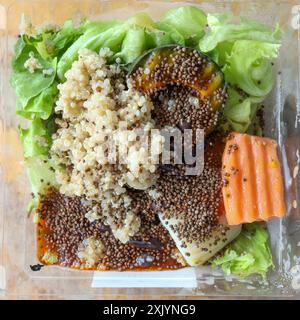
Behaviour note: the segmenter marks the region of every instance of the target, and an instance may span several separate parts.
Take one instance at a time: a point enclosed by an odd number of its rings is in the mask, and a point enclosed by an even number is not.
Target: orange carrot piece
[[[280,162],[277,153],[277,143],[271,139],[236,133],[231,133],[227,141],[223,155],[222,162],[222,171],[223,185],[222,190],[226,217],[229,225],[234,225],[256,221],[266,221],[274,217],[283,217],[286,210],[285,206],[283,181]]]

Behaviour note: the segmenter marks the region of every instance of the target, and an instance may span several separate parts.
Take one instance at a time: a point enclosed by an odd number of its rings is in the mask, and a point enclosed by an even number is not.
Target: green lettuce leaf
[[[167,36],[171,38],[170,44],[173,43],[184,46],[185,44],[186,46],[186,40],[184,36],[179,32],[171,26],[165,23],[161,22],[157,24],[157,27],[160,32],[164,32]]]
[[[168,11],[159,23],[155,24],[151,18],[145,13],[140,13],[134,16],[122,23],[118,21],[109,21],[103,22],[85,31],[64,53],[58,63],[57,73],[60,80],[64,81],[65,72],[70,68],[72,64],[78,57],[78,52],[81,48],[85,48],[96,51],[103,47],[108,47],[115,53],[114,58],[120,57],[125,64],[131,63],[145,51],[158,46],[174,43],[192,45],[192,43],[197,43],[203,34],[203,30],[206,22],[206,16],[201,10],[195,7],[182,7]]]
[[[124,57],[125,61],[132,62],[140,51],[145,45],[145,38],[141,28],[147,28],[151,29],[154,25],[153,21],[146,13],[140,13],[123,22],[115,20],[98,22],[91,28],[87,29],[81,37],[71,45],[69,49],[64,53],[58,64],[57,73],[60,80],[63,81],[65,72],[70,68],[72,64],[78,57],[78,51],[83,48],[86,48],[95,51],[99,51],[101,47],[106,47],[110,48],[112,52],[117,53],[124,51],[120,55]],[[136,37],[136,43],[132,40],[135,35]],[[134,48],[130,47],[134,44]],[[128,37],[126,36],[129,31]],[[124,46],[123,41],[125,41]]]
[[[228,56],[231,54],[234,42],[226,41],[219,44],[218,45],[218,46],[211,51],[206,53],[209,56],[221,67],[224,67],[225,63],[226,64]]]
[[[14,89],[18,99],[18,102],[24,109],[27,104],[29,100],[36,96],[49,87],[53,82],[55,78],[56,71],[57,59],[55,58],[51,61],[44,60],[37,51],[34,46],[29,45],[25,43],[23,38],[20,38],[17,43],[15,48],[16,54],[12,62],[12,69],[11,84]],[[41,69],[36,69],[34,73],[30,73],[24,66],[25,62],[29,59],[31,52],[37,60],[41,67]],[[43,70],[54,70],[51,74],[46,76],[44,75]]]
[[[207,52],[211,51],[217,47],[219,43],[226,41],[231,42],[237,40],[251,40],[275,44],[280,44],[281,34],[281,30],[278,24],[274,31],[265,25],[247,18],[243,17],[240,18],[240,24],[232,24],[232,14],[207,14],[207,23],[209,27],[209,31],[205,35],[200,41],[199,45],[200,51]]]
[[[120,52],[115,56],[121,58],[126,64],[131,62],[135,60],[137,58],[145,51],[147,47],[146,38],[146,34],[144,29],[139,27],[129,29],[126,35],[122,44],[122,48]]]
[[[51,135],[51,131],[49,128],[53,121],[52,120],[44,121],[39,118],[35,118],[34,120],[30,122],[29,126],[25,129],[19,126],[20,132],[20,137],[23,145],[24,155],[25,158],[33,157],[43,155],[47,155],[52,142]]]
[[[92,50],[97,51],[102,47],[108,47],[113,50],[114,49],[121,49],[121,45],[124,38],[125,38],[126,32],[118,27],[120,24],[120,22],[114,20],[112,21],[99,22],[91,28],[90,28],[69,47],[64,53],[58,63],[57,70],[57,74],[60,80],[64,81],[64,75],[67,70],[69,70],[72,64],[78,57],[78,53],[80,49],[85,48]]]
[[[178,43],[172,36],[171,33],[170,33],[156,29],[145,29],[146,41],[146,46],[147,50],[161,46]]]
[[[239,40],[234,43],[230,54],[226,60],[226,64],[223,69],[226,81],[237,86],[250,95],[258,97],[264,97],[272,90],[274,83],[274,73],[270,61],[278,56],[279,44],[274,44],[249,40]]]
[[[57,95],[58,91],[56,81],[52,85],[43,91],[35,97],[31,98],[28,102],[26,106],[22,106],[22,104],[17,101],[17,109],[16,113],[21,116],[27,119],[33,120],[34,118],[38,118],[46,120],[50,117],[53,112],[53,108],[55,103],[55,99]]]
[[[213,267],[221,267],[226,274],[235,274],[242,277],[246,277],[252,274],[259,274],[264,278],[269,268],[274,266],[271,253],[268,242],[268,233],[262,226],[260,223],[245,224],[241,233],[238,238],[228,245],[224,253],[220,256],[213,258],[211,262]]]
[[[232,14],[208,14],[207,19],[209,30],[199,42],[199,47],[201,51],[205,52],[218,64],[222,67],[226,82],[230,84],[231,88],[228,92],[229,97],[224,110],[224,117],[226,121],[224,125],[225,129],[243,132],[247,131],[251,124],[259,107],[259,103],[263,101],[267,95],[273,88],[275,79],[271,61],[278,56],[278,52],[280,47],[281,31],[280,27],[277,25],[274,30],[258,22],[242,17],[239,24],[232,23]],[[239,88],[237,91],[233,87]]]
[[[204,34],[204,29],[207,22],[207,18],[205,13],[200,9],[196,7],[192,6],[185,6],[183,7],[175,8],[168,11],[157,24],[157,27],[160,29],[170,33],[174,38],[175,41],[182,44],[192,45],[193,42],[197,43]],[[184,39],[184,43],[180,43],[183,41]]]
[[[27,206],[27,210],[30,215],[33,209],[37,208],[39,203],[40,195],[47,191],[48,187],[54,187],[58,188],[59,186],[56,180],[55,174],[55,170],[56,170],[55,166],[52,162],[47,156],[40,155],[34,157],[26,158],[25,163],[33,197]]]
[[[154,27],[155,25],[154,21],[151,18],[148,14],[142,12],[136,14],[127,20],[123,23],[123,27],[127,29],[128,30],[129,28],[138,26],[139,27],[146,28],[150,29]]]
[[[225,129],[229,131],[246,132],[250,126],[257,111],[260,103],[264,99],[246,95],[231,87],[228,87],[228,98],[225,105],[223,113],[227,123]]]
[[[23,38],[26,43],[35,47],[43,59],[50,60],[56,57],[59,59],[62,53],[77,39],[85,32],[90,29],[98,25],[98,22],[90,21],[86,19],[83,19],[78,27],[75,27],[73,22],[71,19],[65,21],[62,27],[55,26],[51,25],[47,25],[40,28],[34,28],[35,32],[29,35],[26,34],[22,35]]]
[[[24,37],[20,37],[17,41],[14,47],[14,54],[13,61],[17,61],[22,53],[26,45],[26,42],[24,41]]]
[[[37,196],[45,188],[50,186],[54,187],[58,186],[55,176],[55,168],[53,163],[49,160],[47,156],[40,155],[38,156],[32,157],[25,159],[25,162],[33,194]]]
[[[123,41],[121,51],[114,55],[114,58],[121,58],[123,63],[128,64],[133,62],[139,57],[146,51],[150,49],[169,44],[176,43],[170,35],[169,33],[165,32],[155,29],[146,29],[141,27],[135,26],[128,30],[126,35]]]
[[[46,30],[41,33],[38,38],[35,42],[35,46],[37,50],[44,59],[51,59],[55,57],[59,58],[61,56],[62,52],[66,50],[76,39],[82,35],[84,31],[90,25],[87,23],[85,23],[79,27],[75,28],[72,20],[67,20],[62,27],[58,31]]]

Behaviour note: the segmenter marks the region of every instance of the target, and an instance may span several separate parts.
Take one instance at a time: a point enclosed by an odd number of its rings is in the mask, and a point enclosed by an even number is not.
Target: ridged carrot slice
[[[234,225],[256,221],[266,221],[274,217],[283,217],[285,213],[284,188],[280,162],[277,153],[277,143],[271,139],[236,133],[232,133],[228,138],[223,155],[222,162],[222,169],[223,185],[222,189],[226,216],[229,225]]]
[[[243,169],[243,172],[240,172],[242,182],[242,193],[243,191],[242,198],[244,199],[243,204],[243,211],[239,214],[241,215],[245,214],[248,221],[255,221],[256,217],[257,207],[257,185],[255,180],[255,176],[252,174],[255,169],[253,155],[253,151],[251,142],[246,135],[239,136],[240,142],[238,143],[240,152],[240,165]]]

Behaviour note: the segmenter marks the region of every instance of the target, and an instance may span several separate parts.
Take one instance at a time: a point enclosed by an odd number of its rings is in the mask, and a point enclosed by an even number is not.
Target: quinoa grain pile
[[[151,161],[150,151],[141,147],[141,142],[136,139],[133,130],[139,129],[146,133],[153,129],[155,124],[151,116],[153,105],[149,98],[134,90],[126,80],[118,64],[108,65],[107,60],[112,54],[109,49],[101,49],[99,54],[85,49],[79,52],[79,59],[73,63],[72,67],[65,75],[66,81],[58,86],[60,94],[54,111],[60,117],[56,119],[59,128],[53,136],[53,143],[50,154],[55,163],[61,170],[56,170],[56,177],[62,193],[68,196],[84,196],[89,200],[94,200],[101,203],[101,212],[104,217],[105,223],[110,226],[115,236],[124,243],[137,232],[140,226],[140,220],[131,209],[131,200],[127,192],[127,186],[139,189],[144,189],[152,185],[156,179],[156,166]],[[161,136],[157,134],[151,136],[152,142],[155,147],[151,151],[160,154],[163,141]],[[116,153],[112,149],[113,145],[118,152],[118,158],[113,158]],[[97,213],[91,214],[97,218]]]

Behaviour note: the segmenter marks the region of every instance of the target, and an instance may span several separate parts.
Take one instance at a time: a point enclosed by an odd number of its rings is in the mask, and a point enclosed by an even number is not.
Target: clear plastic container
[[[0,292],[9,297],[37,298],[51,296],[58,298],[115,298],[154,298],[177,296],[234,297],[236,296],[271,297],[300,297],[300,173],[295,177],[300,160],[300,45],[299,16],[300,8],[296,1],[168,1],[118,0],[52,1],[18,1],[0,7],[0,132]],[[268,224],[271,246],[276,267],[265,281],[255,277],[243,280],[233,277],[225,276],[222,272],[205,267],[196,267],[197,281],[197,289],[172,288],[133,288],[129,289],[107,288],[91,288],[93,272],[69,270],[57,267],[47,267],[38,272],[31,272],[29,265],[37,263],[35,247],[35,234],[33,222],[26,215],[26,206],[30,198],[30,189],[22,161],[22,150],[18,136],[17,125],[20,120],[15,114],[15,97],[9,85],[10,65],[14,44],[16,40],[20,18],[23,12],[31,18],[33,23],[39,25],[46,22],[61,24],[67,18],[78,19],[83,16],[96,19],[126,18],[137,12],[144,11],[150,13],[155,18],[159,18],[168,8],[188,4],[198,5],[207,12],[215,12],[230,11],[236,16],[243,15],[254,18],[270,25],[279,22],[284,30],[283,43],[280,56],[275,66],[278,70],[276,85],[266,102],[265,118],[267,135],[278,141],[282,158],[286,190],[287,214],[283,220],[274,220]],[[142,282],[144,273],[139,273],[135,276]]]

